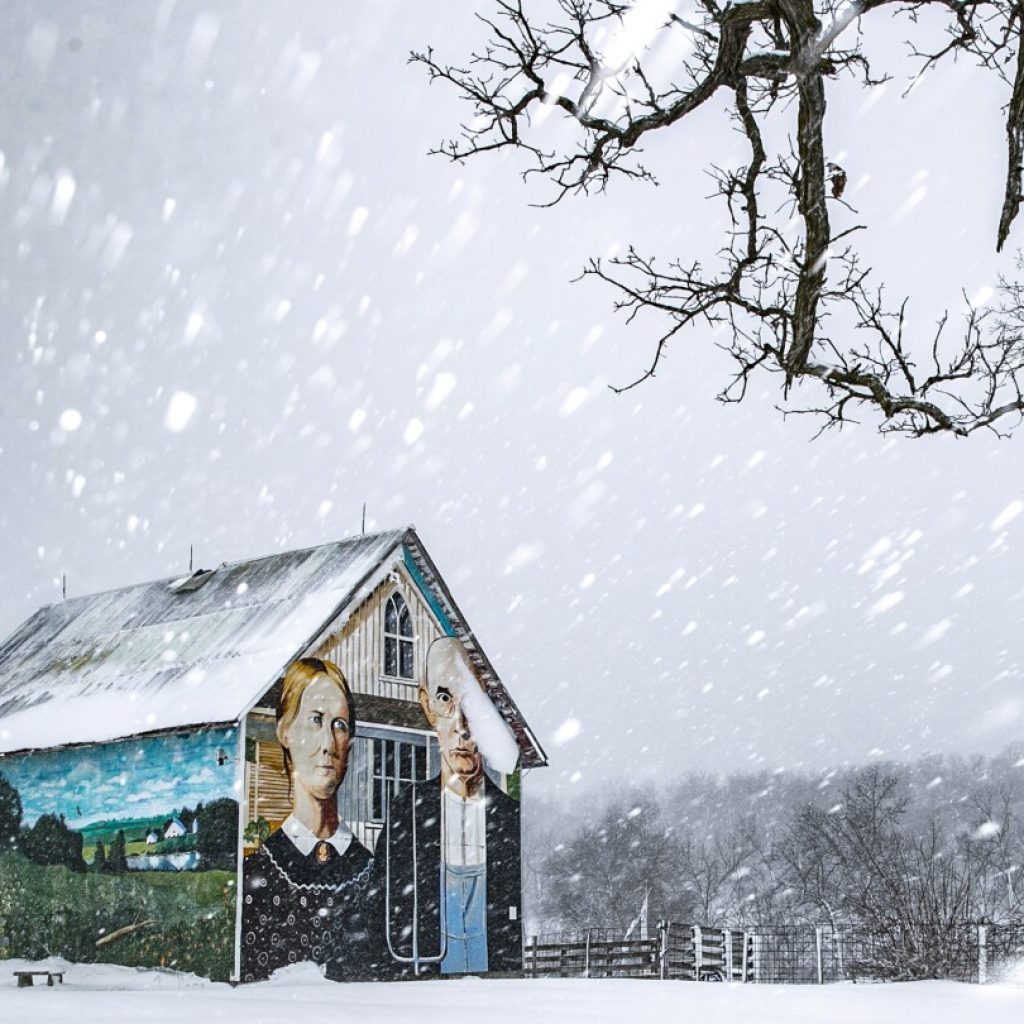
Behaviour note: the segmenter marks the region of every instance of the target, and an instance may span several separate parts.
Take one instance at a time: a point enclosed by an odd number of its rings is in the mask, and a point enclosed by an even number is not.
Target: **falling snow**
[[[715,262],[724,208],[707,201],[706,164],[737,168],[749,159],[728,124],[661,140],[644,154],[661,185],[613,180],[602,196],[571,196],[558,206],[512,156],[454,164],[426,155],[470,113],[405,61],[409,50],[441,45],[457,60],[480,38],[475,12],[380,1],[351,19],[325,0],[243,16],[229,7],[166,3],[134,11],[11,0],[4,32],[3,151],[0,155],[0,322],[6,399],[0,413],[5,583],[0,612],[5,635],[39,607],[70,597],[185,572],[191,548],[210,565],[334,540],[369,529],[417,525],[459,603],[553,762],[526,779],[527,792],[565,800],[627,779],[649,787],[689,770],[786,772],[949,753],[970,759],[1019,740],[1024,726],[1021,563],[1024,447],[983,435],[912,442],[856,426],[821,436],[803,417],[781,419],[772,396],[754,386],[741,406],[715,402],[729,371],[712,324],[674,340],[656,378],[618,395],[648,368],[655,323],[625,323],[595,281],[572,283],[590,257],[621,258],[631,246],[658,259]],[[851,77],[830,83],[830,145],[851,176],[846,197],[870,226],[858,245],[893,292],[919,295],[915,322],[933,324],[968,297],[982,306],[1011,267],[989,250],[994,197],[1001,192],[1004,87],[951,60],[908,95],[900,38],[878,40],[880,69],[894,80],[866,91]],[[638,6],[602,45],[615,54],[643,51],[667,9],[660,0]],[[544,131],[569,130],[556,105],[548,105]]]

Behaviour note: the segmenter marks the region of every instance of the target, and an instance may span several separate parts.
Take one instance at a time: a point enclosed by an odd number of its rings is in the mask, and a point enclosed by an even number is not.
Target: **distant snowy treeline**
[[[999,922],[1024,919],[1024,878],[1019,877],[1024,858],[1024,744],[1015,744],[993,757],[930,756],[909,764],[891,762],[837,769],[817,775],[782,772],[739,773],[727,776],[693,773],[648,789],[624,785],[586,794],[570,805],[542,800],[527,801],[526,852],[527,933],[579,930],[594,927],[626,930],[647,898],[650,925],[660,918],[718,926],[809,924],[854,925],[888,933],[925,926],[940,929],[966,920]]]

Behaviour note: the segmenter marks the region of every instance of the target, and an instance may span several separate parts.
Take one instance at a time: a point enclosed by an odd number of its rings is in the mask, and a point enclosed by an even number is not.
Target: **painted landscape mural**
[[[0,958],[61,956],[70,960],[171,967],[226,981],[233,969],[239,775],[237,730],[231,728],[149,737],[95,746],[0,757]]]

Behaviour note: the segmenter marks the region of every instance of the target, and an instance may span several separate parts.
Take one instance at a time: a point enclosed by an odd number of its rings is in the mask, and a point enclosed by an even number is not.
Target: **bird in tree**
[[[847,175],[844,169],[834,162],[828,162],[827,168],[832,197],[837,199],[841,198],[845,189],[847,182]]]

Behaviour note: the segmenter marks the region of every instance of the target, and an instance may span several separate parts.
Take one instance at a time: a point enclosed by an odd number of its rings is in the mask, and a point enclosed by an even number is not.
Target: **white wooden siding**
[[[328,638],[315,654],[339,665],[354,692],[416,702],[418,685],[425,672],[426,652],[433,640],[443,634],[419,591],[403,568],[397,568],[390,579],[383,582],[351,617],[338,633]],[[414,632],[414,679],[406,680],[385,676],[383,670],[383,627],[385,602],[396,589],[400,592],[412,616]]]

